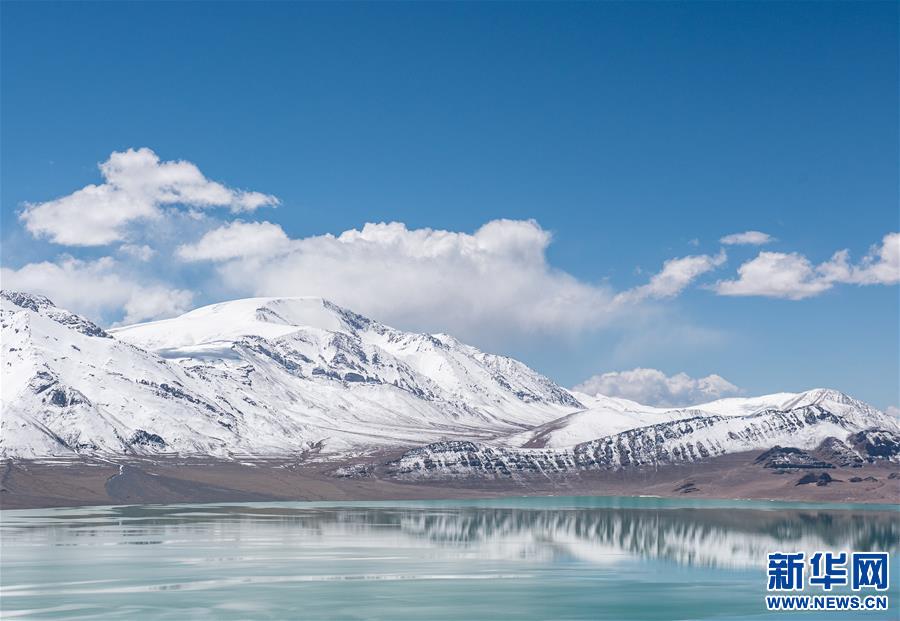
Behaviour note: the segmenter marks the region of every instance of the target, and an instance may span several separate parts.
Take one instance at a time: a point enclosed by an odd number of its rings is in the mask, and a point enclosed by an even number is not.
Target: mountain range
[[[875,408],[835,390],[822,389],[749,398],[732,398],[681,408],[655,408],[624,399],[571,392],[513,358],[485,353],[446,334],[415,334],[397,330],[319,298],[256,298],[231,301],[200,308],[175,318],[105,330],[89,320],[59,308],[45,297],[6,290],[2,291],[2,418],[0,422],[0,456],[9,459],[87,456],[199,455],[225,458],[305,455],[349,457],[390,450],[401,453],[387,465],[396,476],[489,476],[664,465],[780,446],[814,449],[824,444],[866,460],[885,457],[896,461],[900,446],[898,421]]]

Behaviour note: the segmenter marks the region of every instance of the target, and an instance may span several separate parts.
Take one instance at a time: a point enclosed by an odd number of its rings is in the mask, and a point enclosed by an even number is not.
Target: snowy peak
[[[42,309],[50,308],[55,306],[51,300],[44,296],[3,289],[0,292],[0,297],[17,306],[31,310],[39,314]]]
[[[587,408],[504,439],[506,445],[527,448],[563,448],[643,427],[650,428],[681,420],[718,417],[725,419],[748,417],[770,413],[785,413],[815,407],[838,416],[846,426],[858,429],[879,428],[900,431],[895,420],[868,404],[834,389],[816,389],[798,393],[781,393],[749,398],[729,398],[685,408],[668,409],[645,406],[629,400],[575,393]]]
[[[169,443],[162,442],[159,448],[186,453],[221,454],[223,445],[235,440],[226,427],[231,414],[213,390],[197,381],[180,366],[169,364],[154,355],[111,337],[86,319],[55,307],[47,300],[5,292],[2,298],[2,419],[0,423],[0,455],[34,457],[83,453],[125,454],[142,451],[132,450],[131,437],[143,437],[143,429],[164,430]]]
[[[112,330],[116,337],[153,351],[171,351],[210,343],[235,342],[246,336],[255,336],[267,339],[275,339],[305,329],[325,331],[354,331],[375,323],[321,298],[309,297],[292,298],[250,298],[214,304],[196,309],[175,318],[132,325]]]
[[[837,406],[843,410],[853,409],[867,412],[870,411],[877,411],[869,405],[842,392],[833,389],[817,388],[800,393],[793,398],[789,399],[782,403],[779,409],[786,410],[812,405]]]
[[[306,451],[314,446],[326,452],[418,445],[447,438],[485,439],[520,431],[562,416],[578,403],[567,391],[517,361],[484,353],[451,339],[397,331],[319,298],[255,298],[207,306],[171,319],[115,329],[109,335],[88,321],[53,306],[49,300],[10,293],[3,298],[3,381],[4,413],[0,453],[9,456],[64,455],[74,453],[177,453],[281,455]]]
[[[50,299],[43,296],[8,290],[0,290],[0,298],[5,315],[24,309],[89,336],[109,338],[109,334],[94,323],[80,316],[56,307]]]
[[[206,306],[172,319],[135,325],[114,330],[115,336],[170,359],[208,361],[231,358],[247,347],[264,348],[294,362],[297,369],[323,377],[359,382],[416,386],[415,391],[456,404],[460,408],[481,412],[491,410],[490,418],[497,418],[515,430],[549,420],[551,412],[546,408],[582,408],[581,404],[567,391],[523,364],[510,358],[488,354],[444,334],[434,335],[409,333],[394,329],[320,298],[251,298]],[[267,344],[251,343],[253,338],[263,339]],[[553,413],[560,416],[564,410],[556,409]]]

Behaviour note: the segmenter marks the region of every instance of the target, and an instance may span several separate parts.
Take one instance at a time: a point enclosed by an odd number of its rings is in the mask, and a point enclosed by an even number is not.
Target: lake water
[[[415,619],[642,619],[898,619],[900,571],[896,563],[900,533],[897,506],[805,505],[765,502],[555,497],[468,501],[324,503],[257,503],[222,505],[186,505],[4,511],[0,515],[0,609],[3,619]],[[766,552],[815,550],[892,551],[891,610],[886,613],[857,613],[848,617],[835,612],[794,614],[765,611]]]

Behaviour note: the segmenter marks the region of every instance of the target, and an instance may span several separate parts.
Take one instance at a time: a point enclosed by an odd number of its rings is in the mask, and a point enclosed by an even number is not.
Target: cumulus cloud
[[[574,387],[574,390],[591,395],[600,395],[625,398],[644,404],[662,407],[677,407],[693,405],[730,396],[741,395],[742,390],[718,375],[713,374],[700,378],[693,378],[684,373],[668,376],[660,370],[645,368],[636,368],[629,371],[613,372],[595,375],[584,382]]]
[[[842,250],[834,254],[831,259],[815,266],[804,256],[798,253],[761,252],[758,256],[738,267],[738,279],[718,282],[714,287],[717,293],[728,296],[762,296],[798,300],[818,295],[841,283],[847,284],[868,285],[877,284],[888,285],[900,283],[900,233],[891,233],[884,237],[881,244],[874,246],[858,264],[851,264],[849,251]]]
[[[187,260],[215,260],[221,280],[237,295],[318,295],[386,322],[410,329],[447,331],[461,337],[512,331],[534,333],[576,332],[600,326],[610,320],[612,295],[606,286],[586,283],[548,265],[545,253],[552,236],[533,221],[494,220],[471,234],[426,228],[410,230],[402,223],[365,224],[361,229],[285,241],[287,237],[276,224],[230,224],[207,233],[198,243],[182,247],[178,255]]]
[[[195,243],[182,245],[176,253],[182,261],[213,261],[222,280],[237,295],[310,295],[323,297],[386,322],[411,329],[447,331],[461,337],[476,338],[501,333],[572,334],[605,326],[644,300],[675,297],[699,276],[725,261],[724,253],[714,257],[703,255],[669,260],[648,284],[617,295],[608,286],[584,282],[547,264],[546,252],[553,236],[534,221],[494,220],[472,233],[427,229],[410,229],[400,222],[371,224],[335,235],[290,239],[276,223],[235,221],[208,232]]]
[[[24,291],[46,295],[63,308],[95,318],[101,318],[124,313],[123,324],[172,316],[187,311],[191,306],[194,297],[190,291],[172,288],[158,283],[142,283],[123,272],[121,264],[111,257],[103,257],[96,260],[86,261],[66,256],[55,262],[30,263],[18,269],[0,268],[0,277],[4,288]]]
[[[894,406],[888,406],[885,411],[885,413],[894,418],[900,420],[900,407]]]
[[[716,284],[716,290],[720,295],[735,296],[762,296],[783,298],[797,300],[817,295],[831,288],[832,283],[823,278],[806,257],[796,253],[762,252],[754,259],[745,263],[738,268],[738,280],[723,281]]]
[[[58,244],[77,246],[93,246],[104,245],[125,239],[127,226],[136,221],[160,218],[164,206],[181,205],[193,208],[226,207],[233,212],[250,211],[266,205],[275,205],[280,201],[272,195],[232,189],[206,178],[195,164],[185,161],[163,161],[149,148],[112,153],[99,167],[104,183],[89,185],[68,195],[46,202],[26,204],[19,217],[28,231],[35,236],[44,237]]]
[[[653,276],[647,284],[622,292],[615,297],[616,302],[637,302],[648,299],[663,299],[675,297],[700,276],[722,265],[726,260],[726,254],[722,251],[715,256],[705,255],[690,256],[672,259],[665,262],[662,270]]]
[[[720,243],[727,245],[763,245],[775,241],[771,236],[763,232],[751,230],[739,233],[732,234],[725,236],[720,239]]]
[[[245,222],[238,220],[212,230],[203,235],[197,243],[180,245],[176,253],[179,258],[187,262],[206,261],[221,261],[238,258],[257,257],[276,254],[289,248],[291,242],[280,226],[267,222]]]
[[[837,252],[829,262],[824,265],[824,271],[825,276],[835,282],[839,282],[862,285],[879,284],[885,285],[898,284],[900,280],[900,233],[891,233],[884,237],[881,244],[873,246],[858,265],[850,264],[849,251],[843,250]]]

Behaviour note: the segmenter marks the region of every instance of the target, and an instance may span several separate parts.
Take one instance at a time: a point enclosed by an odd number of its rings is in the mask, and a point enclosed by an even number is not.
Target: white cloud
[[[19,216],[29,232],[36,236],[45,237],[56,243],[74,246],[94,246],[108,244],[125,238],[127,225],[136,221],[160,218],[162,206],[183,205],[194,208],[227,207],[233,212],[250,211],[263,206],[278,204],[278,198],[266,194],[231,189],[219,183],[208,180],[194,164],[186,161],[161,161],[153,151],[147,148],[112,153],[107,161],[98,165],[104,181],[101,185],[92,184],[63,197],[45,202],[27,204]]]
[[[763,245],[776,240],[769,235],[759,231],[745,231],[747,232],[737,233],[725,236],[720,239],[720,243],[727,245]]]
[[[693,405],[725,397],[741,394],[741,389],[718,375],[713,374],[700,378],[693,378],[684,373],[668,376],[656,369],[637,368],[632,370],[599,374],[574,387],[574,390],[593,395],[601,395],[626,398],[644,404],[665,407],[676,407]]]
[[[267,222],[245,222],[237,220],[208,232],[198,242],[179,246],[176,253],[179,258],[185,261],[221,261],[238,258],[256,257],[275,254],[289,249],[291,242],[280,226]]]
[[[739,267],[737,280],[719,282],[716,286],[716,290],[720,295],[735,296],[763,296],[784,298],[797,300],[816,295],[830,288],[831,283],[823,279],[806,257],[796,253],[789,254],[770,252],[762,252],[754,259],[745,263]]]
[[[232,295],[318,295],[378,319],[410,330],[446,331],[465,339],[511,333],[574,334],[602,327],[632,311],[643,300],[675,297],[700,275],[725,262],[724,252],[715,257],[703,255],[669,260],[648,284],[616,296],[608,286],[584,282],[547,264],[546,251],[552,236],[533,221],[498,220],[489,222],[472,234],[424,228],[411,230],[401,223],[371,223],[335,236],[330,234],[291,240],[278,225],[267,222],[251,223],[236,221],[208,232],[198,242],[181,246],[176,255],[184,261],[212,261]]]
[[[0,277],[4,288],[42,294],[52,299],[58,305],[68,310],[94,318],[101,318],[124,313],[123,322],[128,323],[177,315],[189,309],[194,295],[189,291],[171,288],[157,283],[141,283],[123,273],[121,266],[114,258],[106,257],[91,261],[85,261],[69,257],[62,257],[58,262],[29,263],[18,269],[0,268]]]
[[[735,296],[763,296],[798,300],[821,294],[839,283],[863,285],[879,284],[890,285],[900,283],[900,233],[891,233],[884,237],[880,246],[874,246],[858,265],[851,264],[848,250],[842,250],[834,254],[830,260],[815,266],[803,255],[796,253],[761,252],[757,257],[741,265],[738,270],[738,279],[718,282],[714,288],[720,295]]]
[[[824,271],[827,277],[834,281],[862,285],[878,284],[887,285],[900,283],[900,233],[892,233],[884,236],[882,244],[873,246],[859,264],[855,266],[849,263],[849,252],[845,250],[839,251],[825,266]]]
[[[133,287],[124,304],[125,313],[120,323],[125,325],[142,321],[171,317],[179,315],[191,309],[192,305],[193,294],[189,291],[158,286],[141,286]]]
[[[697,255],[671,259],[665,262],[661,271],[653,276],[647,284],[622,292],[616,296],[615,301],[621,303],[633,303],[648,299],[665,299],[675,297],[700,276],[722,265],[726,260],[726,254],[722,250],[717,256]]]
[[[888,406],[885,411],[886,414],[896,419],[900,420],[900,407],[894,406]]]
[[[134,258],[142,262],[146,262],[152,259],[156,255],[156,251],[148,245],[128,244],[123,244],[119,246],[118,251],[121,253]]]
[[[465,339],[500,333],[575,333],[604,325],[612,318],[612,295],[606,286],[589,284],[548,265],[545,253],[552,236],[533,221],[496,220],[488,223],[472,234],[429,229],[410,230],[402,223],[367,224],[360,230],[348,230],[337,236],[328,234],[283,242],[287,238],[276,225],[270,223],[229,225],[210,232],[196,244],[182,248],[185,259],[220,259],[217,270],[235,295],[319,295],[354,310],[407,329],[448,332]]]

